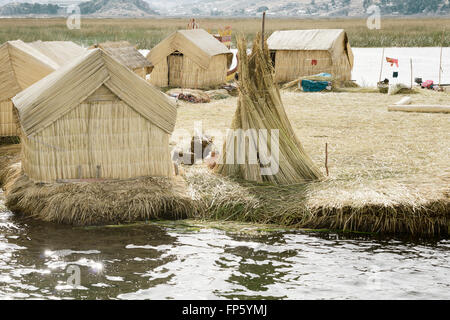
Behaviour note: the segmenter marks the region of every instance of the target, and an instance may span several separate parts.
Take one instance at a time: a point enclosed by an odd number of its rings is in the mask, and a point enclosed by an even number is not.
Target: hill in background
[[[89,1],[78,3],[82,15],[86,15],[98,17],[146,17],[158,15],[158,13],[150,7],[149,3],[142,0],[93,0]],[[67,4],[47,3],[27,3],[13,2],[0,7],[0,16],[26,16],[33,15],[51,16],[53,15],[62,16],[67,14]]]
[[[266,11],[269,16],[280,17],[327,17],[368,16],[367,9],[372,5],[378,6],[382,16],[396,16],[409,15],[432,16],[446,15],[450,14],[450,5],[449,0],[245,0],[137,0],[93,0],[89,1],[77,0],[13,0],[21,3],[10,3],[0,8],[0,15],[8,16],[21,15],[66,15],[66,9],[69,4],[77,4],[81,9],[82,14],[97,17],[142,17],[153,16],[159,13],[163,16],[196,16],[251,17],[260,16],[262,11]],[[12,0],[0,0],[0,4],[7,3]],[[35,3],[23,3],[27,1],[32,1]]]

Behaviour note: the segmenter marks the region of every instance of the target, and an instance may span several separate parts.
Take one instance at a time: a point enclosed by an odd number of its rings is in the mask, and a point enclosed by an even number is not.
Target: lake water
[[[439,65],[441,57],[441,49],[438,47],[389,47],[384,49],[384,56],[383,53],[383,48],[352,48],[354,56],[354,64],[352,72],[352,79],[361,86],[375,87],[379,79],[381,70],[381,80],[387,78],[393,82],[393,71],[398,71],[398,77],[394,80],[405,85],[410,85],[411,81],[411,59],[412,61],[412,67],[413,82],[415,77],[420,77],[424,80],[432,80],[437,84],[439,80]],[[445,47],[442,49],[441,80],[441,84],[450,84],[450,47]],[[398,59],[398,68],[395,64],[392,66],[386,62],[385,57]],[[236,54],[238,49],[231,49],[234,55],[230,69],[233,69],[237,63]],[[146,55],[150,50],[139,50],[142,54]],[[383,54],[383,60],[381,60]]]
[[[421,243],[386,239],[382,240],[364,236],[344,237],[340,234],[301,232],[275,232],[261,236],[243,236],[212,229],[197,229],[173,226],[161,226],[152,224],[120,227],[77,228],[33,221],[21,221],[8,211],[0,209],[0,298],[7,299],[227,299],[235,298],[316,299],[450,299],[450,240]]]

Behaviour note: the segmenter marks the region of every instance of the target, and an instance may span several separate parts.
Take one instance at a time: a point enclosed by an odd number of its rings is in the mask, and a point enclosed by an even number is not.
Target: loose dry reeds
[[[137,179],[93,182],[38,184],[31,181],[25,175],[20,175],[6,191],[6,206],[15,213],[23,214],[28,217],[46,221],[76,225],[90,225],[120,223],[143,221],[151,219],[180,219],[195,215],[196,205],[185,191],[183,181],[164,178],[149,177]]]
[[[265,181],[280,184],[300,183],[319,179],[323,176],[305,152],[294,132],[285,112],[278,87],[274,82],[272,75],[273,70],[266,42],[262,43],[260,38],[256,36],[251,55],[247,56],[246,40],[242,38],[238,41],[239,57],[239,96],[237,108],[231,126],[232,131],[228,136],[223,148],[221,161],[215,171],[220,174],[237,177],[247,180],[261,182]],[[261,151],[262,144],[279,149],[279,159],[275,159],[272,155],[272,160],[277,161],[275,169],[268,174],[261,174],[261,168],[266,161],[261,161],[261,153],[251,154],[257,150]],[[259,143],[254,136],[248,136],[248,145],[242,148],[239,142],[235,143],[235,131],[258,130],[268,130],[265,139],[259,134]],[[273,130],[279,130],[278,146],[272,143]],[[257,158],[257,163],[251,163],[251,158]],[[245,163],[239,163],[240,158],[245,159]],[[232,164],[229,160],[231,153]],[[241,153],[246,153],[243,157]]]
[[[398,182],[373,182],[363,185],[358,181],[327,181],[305,184],[282,185],[262,185],[212,174],[207,168],[186,168],[186,178],[194,196],[206,210],[198,211],[200,216],[195,218],[270,224],[300,228],[322,229],[365,232],[402,236],[423,237],[447,237],[450,233],[450,201],[443,198],[438,194],[431,196],[426,190],[410,188]]]

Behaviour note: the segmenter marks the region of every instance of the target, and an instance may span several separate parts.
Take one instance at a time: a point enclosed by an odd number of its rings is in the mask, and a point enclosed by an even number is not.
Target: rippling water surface
[[[350,238],[335,234],[295,232],[278,232],[262,236],[240,236],[213,229],[190,230],[185,228],[144,225],[123,227],[79,228],[27,221],[19,221],[9,212],[0,209],[0,298],[39,299],[96,299],[213,299],[234,298],[315,299],[320,298],[343,299],[450,299],[450,241],[444,240],[432,243],[417,243],[393,240],[376,240],[372,238]],[[79,270],[79,285],[73,287],[74,282],[75,269]]]

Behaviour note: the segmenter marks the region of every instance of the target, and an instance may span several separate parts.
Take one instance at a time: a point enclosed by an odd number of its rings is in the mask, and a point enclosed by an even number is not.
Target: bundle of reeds
[[[253,46],[252,52],[248,57],[245,38],[238,39],[239,59],[239,96],[237,109],[233,119],[231,127],[232,131],[228,136],[224,146],[220,163],[215,171],[224,175],[235,176],[247,180],[259,182],[265,181],[278,184],[300,183],[320,179],[322,175],[304,150],[300,142],[297,138],[287,117],[280,95],[278,86],[274,83],[273,70],[267,45],[265,40],[263,44],[260,37],[256,37]],[[273,168],[264,167],[266,173],[262,175],[261,170],[267,159],[261,159],[261,153],[251,154],[252,151],[257,149],[258,143],[255,136],[249,135],[248,144],[244,149],[237,150],[234,140],[235,136],[234,132],[239,129],[243,130],[254,129],[259,132],[266,129],[267,135],[259,135],[259,146],[264,144],[269,147],[273,156],[275,147],[279,148],[278,160],[272,156],[272,160],[277,162]],[[278,130],[278,145],[273,144],[272,136],[276,131],[272,130]],[[245,152],[244,162],[237,160],[243,158],[239,152]],[[257,162],[248,161],[256,157]],[[230,161],[230,154],[234,161]]]

